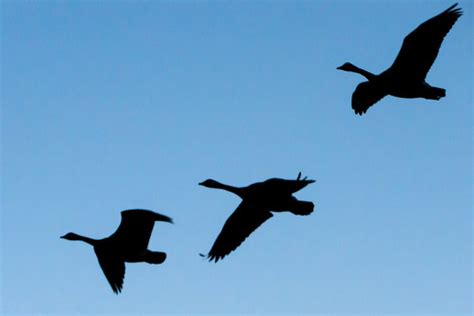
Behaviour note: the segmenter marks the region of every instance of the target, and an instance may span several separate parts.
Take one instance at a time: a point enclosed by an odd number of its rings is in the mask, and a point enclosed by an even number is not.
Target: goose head
[[[199,185],[211,188],[219,188],[223,185],[222,184],[212,179],[208,179],[200,183],[199,184]]]
[[[342,65],[336,68],[339,70],[347,71],[351,72],[355,72],[356,68],[357,69],[359,68],[354,65],[348,62],[347,62]]]
[[[82,240],[82,236],[80,236],[74,233],[70,232],[66,234],[60,237],[60,238],[68,240]]]

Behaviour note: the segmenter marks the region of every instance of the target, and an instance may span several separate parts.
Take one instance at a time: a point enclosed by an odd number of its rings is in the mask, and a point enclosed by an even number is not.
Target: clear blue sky
[[[72,1],[37,2],[1,1],[2,144],[2,256],[1,309],[3,314],[55,314],[238,313],[314,313],[378,315],[382,313],[468,315],[472,312],[472,208],[473,2],[460,2],[464,12],[443,43],[441,51],[427,78],[430,84],[447,89],[447,96],[438,102],[419,99],[405,100],[387,97],[361,117],[354,115],[349,102],[354,88],[364,78],[335,69],[347,60],[378,74],[391,64],[405,36],[422,22],[448,8],[454,1],[179,1],[116,2]],[[203,188],[196,184],[208,177],[239,186],[273,177],[295,178],[299,171],[318,181],[297,194],[298,198],[315,201],[316,211],[308,218],[279,213],[253,234],[238,250],[217,264],[203,261],[197,253],[208,251],[226,219],[240,200],[227,192]],[[164,265],[128,264],[123,293],[114,296],[101,271],[90,245],[62,240],[58,236],[70,231],[96,238],[107,237],[120,223],[120,210],[145,207],[171,216],[176,224],[156,224],[149,248],[169,253]]]

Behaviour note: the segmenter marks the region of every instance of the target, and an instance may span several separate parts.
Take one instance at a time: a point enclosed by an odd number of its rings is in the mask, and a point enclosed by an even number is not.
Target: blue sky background
[[[427,78],[430,84],[447,89],[447,96],[440,101],[386,97],[361,118],[353,113],[350,104],[351,94],[363,77],[335,69],[347,60],[376,74],[391,65],[405,36],[422,22],[448,8],[454,1],[185,1],[113,2],[109,1],[41,2],[1,1],[2,146],[2,260],[1,310],[3,314],[51,314],[262,313],[380,314],[384,313],[470,315],[472,311],[472,174],[473,2],[460,2],[464,12],[445,40],[439,55]],[[203,261],[197,253],[207,251],[240,199],[226,192],[203,188],[196,184],[208,177],[239,186],[273,177],[295,178],[299,171],[318,181],[298,193],[296,197],[316,202],[316,211],[308,218],[279,213],[248,238],[238,250],[217,264]],[[145,207],[171,216],[176,224],[156,224],[149,248],[169,253],[164,265],[128,264],[123,293],[117,297],[111,290],[89,245],[61,240],[58,236],[71,231],[98,239],[110,235],[120,222],[120,210]]]

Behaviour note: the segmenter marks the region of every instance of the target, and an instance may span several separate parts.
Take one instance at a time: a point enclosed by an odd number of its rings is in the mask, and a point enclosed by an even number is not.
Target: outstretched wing
[[[172,223],[172,219],[167,216],[147,210],[134,209],[136,210],[126,210],[121,212],[122,219],[120,224],[116,231],[109,237],[133,249],[146,249],[154,226],[154,221],[162,221]]]
[[[384,92],[377,86],[373,83],[367,81],[359,84],[356,88],[352,96],[352,108],[354,109],[355,113],[361,115],[365,113],[369,108],[385,96],[388,95]]]
[[[125,265],[124,261],[110,254],[99,251],[94,248],[97,257],[101,268],[113,291],[117,294],[122,291],[124,277],[125,273]]]
[[[302,189],[308,185],[315,182],[315,180],[307,179],[307,177],[301,178],[301,173],[300,171],[296,180],[283,179],[279,178],[272,178],[260,183],[253,184],[254,188],[259,188],[260,192],[265,192],[262,194],[270,194],[276,196],[283,196],[287,195],[289,196],[294,193]]]
[[[301,172],[299,172],[296,180],[287,180],[290,184],[290,189],[291,193],[294,193],[302,189],[307,186],[307,185],[315,182],[317,180],[307,179],[307,177],[301,178]]]
[[[454,8],[458,5],[456,3],[438,15],[428,20],[420,25],[413,31],[405,37],[400,51],[391,68],[392,70],[403,74],[410,75],[410,77],[419,81],[424,80],[429,70],[437,56],[441,45],[444,38],[457,20],[462,14],[461,8]]]
[[[256,209],[252,205],[247,202],[242,201],[242,202],[234,212],[227,220],[207,256],[210,261],[217,261],[223,258],[238,247],[248,236],[267,220],[273,216],[269,211]]]

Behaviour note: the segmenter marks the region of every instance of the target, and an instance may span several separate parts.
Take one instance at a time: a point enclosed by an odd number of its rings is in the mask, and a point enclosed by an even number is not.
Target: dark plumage
[[[107,238],[99,239],[94,239],[82,236],[71,232],[61,237],[68,240],[81,240],[93,246],[100,265],[102,270],[113,290],[117,294],[122,290],[125,271],[125,262],[144,262],[154,264],[160,264],[164,262],[166,258],[166,253],[162,252],[154,252],[147,249],[149,241],[155,221],[162,221],[172,223],[172,219],[166,216],[147,210],[134,209],[136,210],[126,210],[121,212],[122,219],[120,224],[116,231]]]
[[[269,179],[263,182],[255,183],[246,187],[235,187],[223,184],[211,179],[198,184],[211,188],[222,189],[233,193],[239,196],[243,200],[240,204],[227,220],[207,256],[210,261],[217,261],[223,258],[238,247],[251,233],[267,220],[273,216],[271,212],[281,212],[288,211],[296,215],[308,215],[313,212],[314,206],[313,202],[301,201],[297,200],[292,194],[300,190],[309,184],[315,182],[315,180],[307,180],[306,177],[301,179],[301,172],[295,180],[288,180],[276,178]]]
[[[433,100],[438,100],[445,96],[445,89],[430,86],[425,80],[427,74],[438,54],[441,45],[444,38],[457,20],[462,14],[461,8],[456,8],[457,3],[438,15],[428,20],[420,25],[413,31],[405,37],[404,41],[399,53],[394,62],[389,68],[380,74],[376,75],[355,66],[350,63],[346,63],[336,69],[358,73],[366,77],[368,81],[360,83],[355,90],[352,96],[352,107],[356,114],[362,115],[371,106],[387,95],[403,98],[423,98]]]

